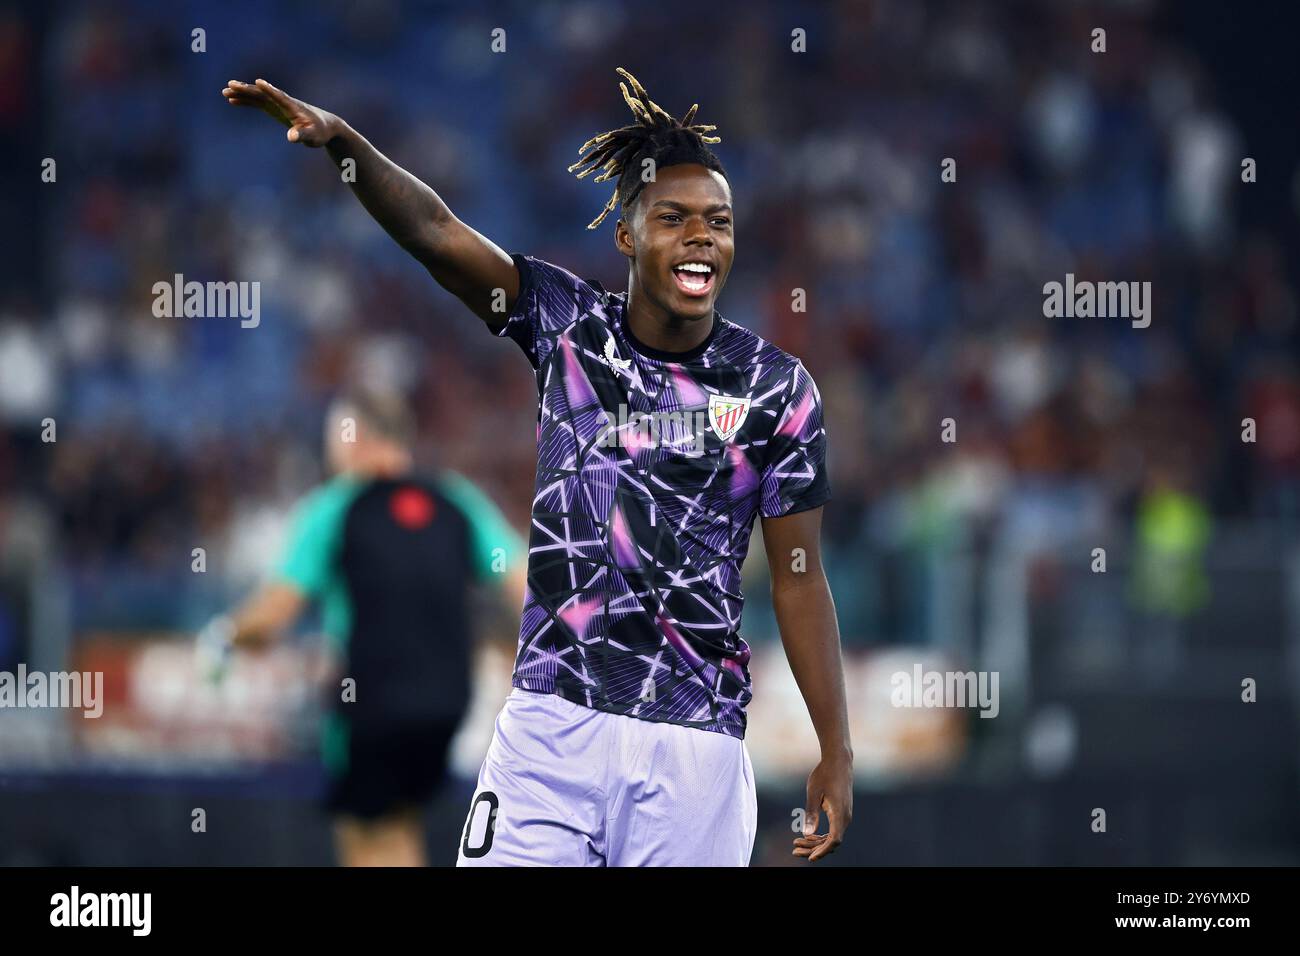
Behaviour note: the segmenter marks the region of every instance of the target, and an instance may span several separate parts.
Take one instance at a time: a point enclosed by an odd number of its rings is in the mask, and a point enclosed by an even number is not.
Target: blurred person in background
[[[1211,601],[1211,582],[1207,566],[1208,552],[1213,538],[1214,522],[1211,509],[1194,485],[1194,468],[1186,453],[1153,463],[1136,505],[1131,596],[1144,625],[1139,648],[1147,671],[1163,679],[1172,676],[1185,655],[1185,624]]]
[[[394,393],[357,389],[337,399],[326,417],[325,450],[333,478],[307,495],[297,508],[288,544],[272,577],[235,612],[215,618],[198,636],[198,658],[208,677],[220,678],[233,648],[264,646],[285,632],[313,600],[321,606],[325,632],[340,663],[341,686],[323,727],[322,750],[329,781],[326,805],[334,817],[338,859],[344,865],[418,866],[427,864],[421,810],[444,780],[449,746],[471,698],[472,585],[506,585],[513,609],[522,604],[523,544],[490,500],[467,479],[447,471],[430,480],[414,472],[411,446],[416,424],[404,401]]]

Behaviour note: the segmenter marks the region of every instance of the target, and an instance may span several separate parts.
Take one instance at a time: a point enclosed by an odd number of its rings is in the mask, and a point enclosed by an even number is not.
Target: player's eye
[[[666,214],[660,217],[662,221],[675,220],[682,218],[676,214]]]
[[[713,221],[716,225],[726,226],[730,224],[730,220],[724,217],[715,217]]]

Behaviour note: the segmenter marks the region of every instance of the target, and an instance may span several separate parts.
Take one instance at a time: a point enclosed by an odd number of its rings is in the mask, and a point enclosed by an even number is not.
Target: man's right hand
[[[342,130],[343,123],[337,116],[293,98],[260,77],[253,85],[231,79],[222,91],[228,103],[238,106],[249,106],[259,108],[288,128],[287,137],[289,141],[312,147],[322,147]]]

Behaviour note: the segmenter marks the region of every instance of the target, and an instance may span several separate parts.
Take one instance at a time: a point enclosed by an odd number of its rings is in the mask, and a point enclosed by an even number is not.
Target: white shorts
[[[757,802],[751,761],[742,739],[714,732],[597,711],[552,695],[514,688],[500,714],[463,830],[457,866],[747,866],[754,846],[757,822]]]

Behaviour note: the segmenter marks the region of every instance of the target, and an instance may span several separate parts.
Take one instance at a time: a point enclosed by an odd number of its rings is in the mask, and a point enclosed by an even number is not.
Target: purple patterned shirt
[[[536,370],[539,391],[538,460],[529,545],[528,587],[512,684],[600,710],[743,737],[750,694],[749,647],[739,636],[743,600],[740,575],[756,513],[769,518],[818,507],[829,498],[820,394],[800,361],[715,312],[710,338],[688,353],[664,353],[635,341],[624,319],[626,293],[614,294],[561,268],[530,256],[514,255],[522,282],[517,303],[499,334],[516,340]]]

